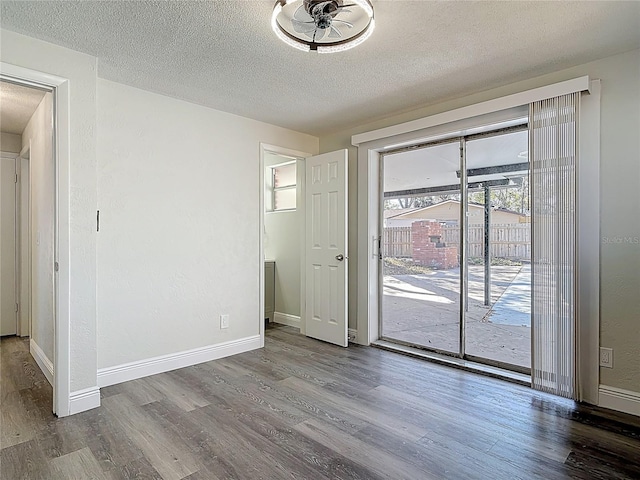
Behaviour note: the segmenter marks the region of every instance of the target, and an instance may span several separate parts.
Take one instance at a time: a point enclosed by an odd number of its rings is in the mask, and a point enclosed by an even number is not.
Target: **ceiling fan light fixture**
[[[316,51],[320,53],[333,53],[351,49],[367,40],[373,32],[375,24],[373,7],[369,0],[277,0],[274,6],[271,19],[271,26],[276,36],[289,45],[302,51]]]
[[[365,42],[371,35],[375,27],[375,20],[372,18],[370,22],[369,27],[359,36],[350,42],[336,45],[322,46],[318,46],[317,51],[319,53],[336,53],[341,51],[345,51],[355,47]]]
[[[283,5],[290,3],[294,0],[283,0],[281,1],[277,1],[274,7],[271,20],[271,26],[275,34],[285,43],[293,47],[302,51],[308,52],[310,50],[309,45],[296,41],[283,33],[283,32],[279,27],[277,19],[278,15],[281,13]]]

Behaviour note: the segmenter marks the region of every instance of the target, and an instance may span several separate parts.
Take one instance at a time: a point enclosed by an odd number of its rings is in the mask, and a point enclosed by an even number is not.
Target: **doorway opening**
[[[464,136],[388,151],[381,155],[381,248],[379,329],[380,339],[528,374],[531,366],[531,240],[529,197],[528,129],[524,124],[499,130]]]
[[[264,211],[263,234],[264,276],[264,317],[266,322],[288,325],[300,329],[301,333],[305,334],[303,319],[304,294],[303,283],[302,252],[304,233],[304,156],[287,153],[283,153],[281,149],[263,151],[264,171]]]
[[[36,382],[47,379],[52,408],[56,412],[54,380],[55,350],[56,289],[55,270],[57,225],[56,220],[56,180],[54,123],[55,115],[55,91],[53,87],[3,76],[0,80],[0,111],[2,128],[0,150],[2,154],[0,198],[2,217],[0,228],[0,292],[0,330],[3,358],[9,354],[24,358],[20,364],[25,368],[35,362],[42,374],[28,375],[31,381]],[[8,369],[2,375],[23,375],[16,369]]]
[[[299,328],[301,334],[344,347],[348,346],[347,289],[348,264],[347,245],[347,151],[343,150],[312,156],[305,153],[263,144],[261,148],[260,177],[261,181],[260,244],[261,271],[260,278],[261,297],[260,304],[261,313],[266,320]],[[264,339],[264,322],[261,322],[261,338]]]

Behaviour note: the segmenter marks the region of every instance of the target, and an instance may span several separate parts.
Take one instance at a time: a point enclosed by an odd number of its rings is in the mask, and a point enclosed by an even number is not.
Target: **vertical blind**
[[[575,399],[578,391],[576,369],[577,333],[576,312],[576,175],[578,146],[577,141],[580,92],[531,103],[529,110],[529,151],[531,192],[532,238],[532,383],[535,389]]]

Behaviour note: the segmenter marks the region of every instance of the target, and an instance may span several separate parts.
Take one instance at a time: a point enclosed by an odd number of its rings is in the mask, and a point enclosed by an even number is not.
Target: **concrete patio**
[[[519,266],[492,266],[491,287],[492,307],[484,306],[484,266],[469,266],[469,296],[466,320],[466,354],[528,368],[530,367],[530,301],[530,264]],[[388,339],[403,341],[418,345],[457,353],[459,349],[459,268],[445,270],[436,270],[414,275],[385,275],[383,301],[383,336]]]

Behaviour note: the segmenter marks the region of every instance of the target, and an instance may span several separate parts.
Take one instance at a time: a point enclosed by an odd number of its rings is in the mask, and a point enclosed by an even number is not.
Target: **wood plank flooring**
[[[354,346],[344,349],[300,336],[290,327],[269,327],[264,349],[102,389],[101,408],[59,420],[51,414],[51,388],[29,355],[27,339],[3,338],[0,344],[0,476],[1,480],[116,479],[383,479],[640,479],[640,418],[576,404],[516,385],[373,348]]]

